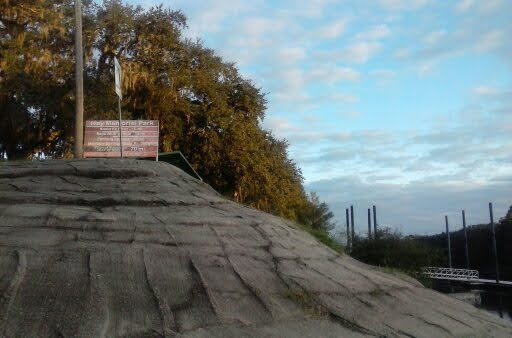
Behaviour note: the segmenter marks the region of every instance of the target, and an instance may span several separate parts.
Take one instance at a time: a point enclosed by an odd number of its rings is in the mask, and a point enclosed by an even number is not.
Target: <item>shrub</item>
[[[439,265],[442,259],[441,251],[416,240],[412,237],[404,237],[398,232],[393,232],[390,228],[385,228],[377,233],[377,240],[369,240],[356,237],[351,255],[355,258],[369,264],[377,266],[397,269],[417,278],[421,279],[421,268],[425,266]]]

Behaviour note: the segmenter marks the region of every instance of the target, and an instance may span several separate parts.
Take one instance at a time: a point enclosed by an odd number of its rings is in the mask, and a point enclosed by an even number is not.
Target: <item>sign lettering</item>
[[[159,140],[159,120],[124,120],[121,123],[122,133],[123,157],[157,157]],[[88,120],[85,125],[84,150],[84,157],[120,157],[119,120]]]

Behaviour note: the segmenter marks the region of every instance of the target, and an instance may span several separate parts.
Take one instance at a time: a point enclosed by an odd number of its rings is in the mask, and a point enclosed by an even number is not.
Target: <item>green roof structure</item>
[[[191,176],[202,181],[202,178],[198,174],[180,151],[173,151],[171,152],[159,153],[158,160],[168,163],[174,166],[179,168]]]

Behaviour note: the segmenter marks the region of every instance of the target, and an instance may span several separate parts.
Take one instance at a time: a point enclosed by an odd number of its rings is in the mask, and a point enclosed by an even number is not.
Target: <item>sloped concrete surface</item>
[[[512,336],[512,324],[466,304],[425,288],[414,280],[381,272],[344,255],[340,256],[288,221],[236,204],[223,198],[209,187],[168,164],[145,161],[109,159],[70,161],[26,162],[3,162],[0,168],[0,337],[54,336],[193,337],[339,337],[382,336],[431,337],[456,336]]]

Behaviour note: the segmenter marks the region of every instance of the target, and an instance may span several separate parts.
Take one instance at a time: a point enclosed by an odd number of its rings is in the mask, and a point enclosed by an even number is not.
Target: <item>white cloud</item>
[[[380,223],[396,225],[402,223],[415,228],[407,228],[411,232],[425,231],[432,221],[432,216],[442,212],[461,209],[474,210],[471,214],[477,217],[477,210],[490,199],[495,201],[500,216],[512,202],[509,192],[512,187],[510,172],[512,165],[509,154],[512,148],[509,136],[510,130],[500,121],[492,122],[488,120],[482,124],[468,123],[451,128],[447,127],[423,132],[413,131],[400,131],[401,136],[381,130],[370,130],[350,133],[350,137],[335,139],[335,135],[315,135],[315,146],[319,145],[316,152],[298,161],[321,168],[314,182],[308,184],[308,189],[318,192],[322,198],[331,203],[333,210],[343,210],[344,206],[353,204],[359,207],[373,203],[382,209],[381,218],[385,213],[392,217]],[[381,177],[381,184],[375,184],[375,173],[389,177]],[[418,215],[425,216],[424,223],[412,218]],[[321,140],[330,140],[329,146],[322,146]],[[403,134],[412,136],[405,144]],[[343,167],[344,177],[340,177],[339,167]],[[304,139],[302,144],[307,144],[308,140]]]
[[[338,37],[344,33],[345,32],[348,21],[346,20],[338,20],[329,24],[318,29],[315,34],[314,37],[321,39],[333,39]]]
[[[486,1],[481,1],[480,6],[480,12],[483,14],[489,14],[494,12],[501,8],[504,3],[504,0],[484,0]]]
[[[474,88],[473,89],[473,93],[479,96],[491,96],[496,95],[500,92],[499,91],[497,88],[490,86],[481,85]]]
[[[411,51],[409,48],[405,47],[403,48],[399,48],[394,51],[393,56],[394,58],[399,59],[406,59],[411,55]]]
[[[446,213],[452,222],[460,219],[460,210],[464,209],[468,218],[468,224],[488,223],[488,211],[485,206],[489,199],[493,200],[493,206],[497,218],[504,216],[512,201],[509,194],[512,185],[512,181],[504,175],[504,181],[484,185],[465,182],[461,185],[447,183],[432,183],[424,181],[412,182],[408,184],[395,183],[393,174],[389,173],[381,178],[379,182],[375,182],[374,176],[347,175],[311,182],[306,186],[307,190],[317,192],[321,198],[325,200],[339,221],[339,230],[343,231],[345,215],[344,209],[350,205],[354,205],[355,215],[355,230],[359,233],[366,232],[366,207],[376,204],[377,208],[378,225],[383,226],[390,226],[401,231],[405,234],[433,234],[443,232],[444,217]],[[450,179],[450,177],[432,177],[436,180]]]
[[[324,13],[326,8],[333,0],[298,0],[291,2],[293,3],[293,7],[292,11],[294,15],[297,15],[309,18],[317,18],[321,17]]]
[[[278,75],[286,89],[295,90],[301,89],[304,83],[305,78],[304,77],[304,72],[299,68],[285,68],[278,73]]]
[[[370,30],[356,34],[355,38],[359,40],[377,40],[388,36],[391,35],[391,31],[387,25],[383,24],[384,25],[378,25],[371,28]]]
[[[226,18],[248,12],[254,9],[255,3],[239,0],[218,0],[218,1],[202,4],[201,9],[196,11],[195,15],[191,16],[188,23],[189,25],[189,29],[188,34],[193,37],[199,37],[204,36],[205,33],[218,32],[223,29],[222,24]],[[178,0],[178,5],[180,5]]]
[[[389,69],[378,69],[370,72],[370,75],[374,76],[377,78],[383,79],[387,79],[391,78],[395,76],[395,72]]]
[[[460,27],[456,29],[453,34],[449,34],[442,30],[433,31],[424,37],[423,40],[426,44],[422,48],[412,51],[408,48],[403,48],[395,50],[393,56],[398,60],[403,60],[413,62],[418,69],[418,73],[422,76],[426,75],[432,72],[435,66],[447,59],[458,57],[465,55],[475,55],[475,53],[490,53],[503,58],[508,62],[512,61],[507,55],[507,49],[506,38],[509,34],[508,28],[484,29],[478,26],[475,26],[472,20]]]
[[[301,88],[290,88],[284,89],[275,92],[272,96],[275,100],[281,104],[290,105],[292,106],[295,112],[303,112],[318,108],[324,105],[338,106],[356,103],[359,101],[359,97],[349,93],[339,92],[335,92],[312,96],[307,93]],[[293,142],[296,135],[293,136],[287,135],[288,138]]]
[[[284,27],[284,22],[281,20],[259,17],[255,17],[251,18],[245,19],[242,25],[242,33],[250,35],[257,35],[256,36],[271,32],[276,32],[282,30]]]
[[[320,60],[324,61],[326,60],[332,63],[346,62],[350,63],[363,64],[367,62],[371,58],[377,54],[381,49],[381,44],[375,41],[360,41],[351,44],[344,48],[339,50],[326,51],[318,52],[314,54],[317,61]]]
[[[393,70],[387,69],[378,69],[370,72],[370,75],[374,77],[376,79],[377,85],[382,86],[384,86],[388,84],[396,74]]]
[[[308,85],[317,84],[324,87],[328,85],[334,85],[342,81],[347,81],[354,82],[360,80],[360,73],[349,67],[340,67],[331,63],[325,64],[317,64],[308,71],[303,70],[300,66],[292,66],[283,67],[278,71],[270,75],[276,79],[274,90],[272,90],[271,101],[280,104],[288,105],[296,111],[306,111],[320,106],[323,104],[345,104],[357,102],[358,98],[351,94],[337,92],[311,95],[308,90]]]
[[[335,103],[355,103],[359,101],[358,97],[352,94],[336,92],[336,93],[330,95],[325,98],[328,98],[326,99]]]
[[[423,77],[428,75],[432,73],[437,63],[436,61],[428,61],[420,64],[418,68],[418,73],[420,77]]]
[[[361,41],[348,46],[341,51],[337,56],[337,60],[333,61],[345,61],[353,63],[360,63],[358,64],[366,63],[368,60],[379,52],[382,46],[377,42],[373,42]]]
[[[334,84],[342,80],[355,82],[360,80],[360,73],[353,69],[348,67],[339,67],[332,65],[319,65],[321,66],[316,66],[309,72],[308,76],[309,80],[319,81],[318,80],[325,82],[329,84]]]
[[[503,45],[506,35],[504,31],[500,29],[496,29],[482,35],[475,45],[474,49],[479,52],[488,52],[494,50]]]
[[[446,30],[436,30],[438,31],[433,31],[426,35],[423,39],[424,42],[428,44],[435,44],[437,43],[447,34]]]
[[[300,47],[284,47],[279,49],[277,53],[278,57],[281,62],[290,64],[302,60],[306,57],[306,53],[304,49]]]
[[[362,113],[359,111],[348,111],[341,114],[352,120],[358,119],[358,118],[362,116]]]
[[[308,95],[305,87],[306,81],[306,74],[300,67],[286,67],[270,75],[275,79],[276,83],[274,90],[272,92],[272,96],[278,103],[289,104],[303,111],[314,102],[312,96]],[[303,103],[301,107],[301,103]]]
[[[269,118],[264,120],[264,124],[266,128],[271,130],[275,132],[279,135],[281,136],[289,132],[296,131],[297,127],[292,124],[287,118],[279,117],[271,117]]]
[[[432,1],[430,0],[378,0],[379,3],[385,8],[389,10],[414,10],[419,9],[425,6]]]
[[[487,15],[495,12],[501,8],[505,4],[505,0],[483,0],[479,1],[471,0],[460,0],[455,7],[457,12],[461,13],[468,12],[470,9],[475,11],[479,14],[483,15]]]
[[[474,2],[474,0],[460,0],[456,5],[456,10],[459,12],[464,12],[471,8],[473,6]]]
[[[492,104],[495,105],[497,104],[498,106],[493,108],[492,112],[500,114],[505,114],[511,111],[512,105],[512,90],[508,89],[501,88],[497,88],[493,86],[485,85],[481,85],[473,88],[472,92],[475,96],[480,98],[485,99],[491,100]]]

